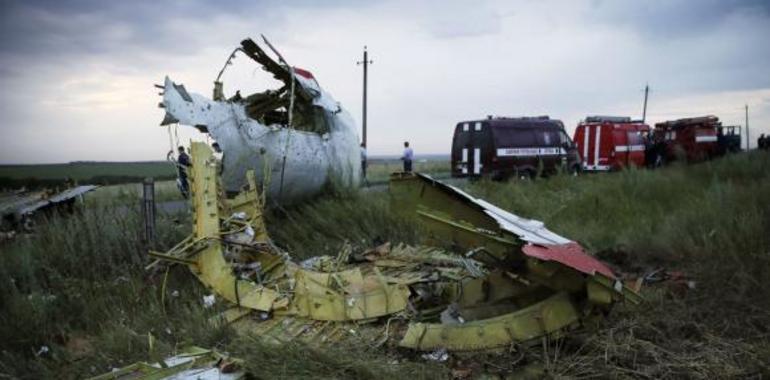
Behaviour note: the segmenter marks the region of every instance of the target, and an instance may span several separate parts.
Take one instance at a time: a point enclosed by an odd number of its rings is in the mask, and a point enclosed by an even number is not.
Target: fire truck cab
[[[723,127],[717,116],[710,115],[701,117],[687,118],[657,123],[654,132],[656,140],[665,142],[665,161],[671,161],[683,158],[690,162],[702,161],[723,154],[719,141],[719,132]]]
[[[633,120],[629,117],[605,116],[588,116],[584,121],[580,122],[576,128],[573,141],[577,144],[577,151],[581,155],[584,171],[603,171],[617,170],[631,166],[640,167],[645,165],[645,140],[651,132],[651,128],[642,122]]]

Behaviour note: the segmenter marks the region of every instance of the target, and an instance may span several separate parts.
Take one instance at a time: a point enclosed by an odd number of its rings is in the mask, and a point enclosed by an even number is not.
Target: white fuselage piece
[[[312,80],[303,84],[306,88],[310,87],[317,95],[313,101],[313,105],[322,109],[330,132],[322,134],[292,129],[276,125],[264,125],[247,116],[244,104],[237,102],[211,100],[197,94],[182,94],[170,79],[165,78],[163,102],[166,112],[183,125],[204,126],[223,151],[223,178],[225,191],[238,191],[246,183],[246,170],[254,170],[257,179],[267,191],[268,203],[288,203],[318,194],[331,180],[336,185],[355,187],[359,185],[361,177],[361,165],[358,138],[354,121],[348,113]]]

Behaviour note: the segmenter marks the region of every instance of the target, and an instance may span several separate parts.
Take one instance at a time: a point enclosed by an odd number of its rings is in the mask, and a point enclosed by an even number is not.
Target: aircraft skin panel
[[[182,125],[204,126],[223,151],[223,179],[225,191],[237,192],[243,184],[247,170],[254,170],[259,183],[266,184],[268,199],[284,203],[309,197],[320,192],[324,185],[336,176],[335,182],[349,186],[358,186],[361,175],[358,138],[353,118],[313,81],[318,91],[313,103],[324,110],[329,124],[329,133],[322,134],[286,128],[282,126],[264,125],[246,115],[243,103],[211,100],[197,94],[189,94],[166,77],[163,104],[167,113]],[[283,163],[284,153],[286,157],[285,168]],[[335,104],[337,109],[329,110]],[[284,173],[281,185],[282,167]]]

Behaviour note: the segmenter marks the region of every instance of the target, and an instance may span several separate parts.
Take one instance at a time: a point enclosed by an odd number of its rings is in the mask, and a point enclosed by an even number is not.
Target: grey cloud
[[[764,0],[701,0],[697,1],[675,0],[656,0],[642,1],[620,0],[594,0],[590,10],[585,16],[592,22],[632,28],[641,35],[659,39],[672,39],[687,38],[704,34],[714,30],[735,15],[750,15],[770,20],[770,1]],[[770,32],[770,23],[764,23],[764,33]]]
[[[140,47],[144,51],[153,51],[178,54],[192,53],[202,45],[201,41],[209,36],[191,32],[186,34],[169,28],[169,22],[204,23],[218,17],[244,18],[248,14],[255,23],[268,19],[272,24],[286,19],[285,12],[292,7],[343,6],[347,1],[337,1],[324,5],[309,0],[284,2],[276,0],[262,1],[248,1],[244,0],[223,2],[199,0],[158,2],[148,0],[126,1],[103,1],[93,0],[71,1],[16,1],[4,0],[0,5],[0,55],[6,56],[13,55],[28,57],[57,57],[81,54],[102,55]]]
[[[265,32],[288,59],[316,73],[322,85],[357,118],[360,113],[360,70],[353,63],[359,59],[360,47],[367,44],[376,63],[370,73],[369,124],[373,153],[387,152],[405,138],[412,139],[422,152],[444,152],[452,135],[447,131],[456,120],[487,115],[550,114],[570,124],[587,113],[639,113],[644,82],[649,81],[653,89],[651,111],[662,109],[669,100],[707,93],[770,88],[767,7],[755,2],[717,2],[710,0],[659,2],[497,1],[423,3],[404,0],[383,3],[244,1],[229,3],[198,0],[161,2],[138,1],[14,2],[0,0],[0,83],[0,130],[13,145],[0,149],[0,161],[60,160],[109,158],[118,152],[128,159],[154,158],[152,151],[165,152],[165,131],[154,128],[161,116],[152,84],[168,73],[188,86],[188,90],[208,94],[212,77],[231,48],[244,36]],[[238,60],[228,74],[226,88],[263,83],[251,62]],[[741,94],[731,97],[712,97],[697,106],[707,109],[717,102],[747,102]],[[23,156],[41,146],[54,147],[28,157]],[[57,141],[65,132],[74,137]],[[93,141],[89,150],[81,140]],[[115,148],[115,139],[126,142]]]
[[[426,24],[427,29],[434,37],[441,38],[448,38],[477,37],[499,33],[502,28],[502,17],[500,13],[490,9],[479,2],[480,3],[468,3],[464,5],[449,5],[450,3],[444,4],[440,7],[429,7],[426,11],[430,14],[425,17],[429,20]]]

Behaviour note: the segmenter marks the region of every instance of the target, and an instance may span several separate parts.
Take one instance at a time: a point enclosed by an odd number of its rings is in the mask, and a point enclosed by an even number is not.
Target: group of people
[[[403,172],[412,172],[414,153],[408,141],[404,141],[404,150],[402,155],[400,159],[403,163]],[[361,143],[360,148],[361,161],[362,177],[365,183],[369,183],[366,178],[367,160],[367,154],[366,147],[365,143]]]
[[[763,150],[770,150],[770,136],[765,136],[764,132],[763,134],[761,134],[757,141],[757,143],[758,149]]]

